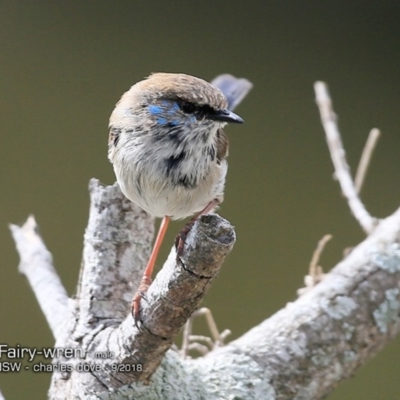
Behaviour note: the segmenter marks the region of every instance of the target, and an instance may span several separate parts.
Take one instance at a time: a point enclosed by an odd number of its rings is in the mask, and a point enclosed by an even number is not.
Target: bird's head
[[[135,84],[121,98],[110,118],[110,128],[116,131],[129,132],[135,135],[145,135],[165,142],[171,139],[177,143],[181,143],[190,140],[208,142],[217,131],[228,122],[239,123],[244,122],[239,116],[228,110],[228,103],[223,93],[217,88],[202,79],[183,74],[165,73],[154,73],[146,79]]]

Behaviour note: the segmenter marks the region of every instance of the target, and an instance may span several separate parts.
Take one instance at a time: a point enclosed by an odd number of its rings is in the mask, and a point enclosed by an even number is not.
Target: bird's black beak
[[[207,114],[207,118],[211,120],[220,121],[231,123],[244,123],[244,121],[241,117],[234,113],[226,109],[227,110],[218,110],[214,111],[211,113]]]

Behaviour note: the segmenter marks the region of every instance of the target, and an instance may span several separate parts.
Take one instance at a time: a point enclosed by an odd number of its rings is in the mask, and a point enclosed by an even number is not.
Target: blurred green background
[[[362,196],[369,211],[376,217],[386,217],[400,205],[400,3],[396,1],[231,1],[210,2],[162,1],[70,1],[62,2],[4,1],[0,3],[0,103],[1,115],[0,180],[1,184],[0,211],[1,270],[0,285],[0,342],[35,347],[53,346],[53,338],[25,278],[17,273],[18,257],[6,223],[22,223],[30,213],[34,213],[58,271],[69,293],[74,294],[81,259],[82,239],[88,216],[88,181],[93,176],[108,184],[115,182],[112,168],[107,159],[108,118],[117,100],[132,84],[154,71],[183,72],[210,80],[223,71],[246,77],[254,83],[254,89],[236,111],[246,120],[245,125],[227,127],[231,145],[225,201],[219,212],[236,226],[237,244],[203,305],[211,308],[220,329],[230,328],[235,338],[295,299],[317,242],[326,232],[334,235],[320,262],[327,270],[340,260],[344,248],[358,244],[364,236],[332,178],[333,170],[314,99],[313,82],[324,79],[330,87],[349,161],[354,172],[369,130],[376,126],[384,132],[373,159]],[[399,399],[400,343],[398,339],[329,396],[329,400],[348,399]],[[0,373],[0,387],[7,400],[19,398],[44,399],[51,375],[23,372],[18,374]],[[160,261],[165,257],[182,222],[172,224]],[[196,332],[205,332],[204,324],[195,322]]]

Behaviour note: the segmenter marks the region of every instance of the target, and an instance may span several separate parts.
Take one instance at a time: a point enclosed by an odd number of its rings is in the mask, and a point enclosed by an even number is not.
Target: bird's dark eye
[[[190,114],[190,113],[194,113],[196,111],[196,107],[193,103],[185,102],[181,104],[181,108],[183,111],[184,112]]]

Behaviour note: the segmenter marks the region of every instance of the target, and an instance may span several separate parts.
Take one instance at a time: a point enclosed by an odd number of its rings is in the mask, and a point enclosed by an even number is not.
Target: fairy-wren
[[[151,283],[151,277],[157,255],[170,219],[182,219],[195,214],[191,222],[182,231],[177,240],[177,252],[178,258],[183,250],[185,237],[195,219],[202,215],[210,212],[223,201],[225,179],[227,171],[228,139],[222,128],[229,122],[236,123],[243,123],[243,119],[231,111],[243,98],[253,85],[245,79],[237,79],[230,75],[220,75],[211,84],[201,79],[184,74],[164,73],[154,73],[146,79],[135,84],[125,93],[117,104],[110,118],[110,127],[108,156],[113,165],[117,180],[122,191],[127,198],[155,217],[163,218],[151,255],[139,288],[132,301],[132,311],[136,324],[140,318],[140,299]]]

